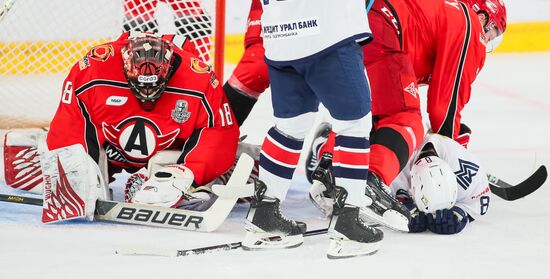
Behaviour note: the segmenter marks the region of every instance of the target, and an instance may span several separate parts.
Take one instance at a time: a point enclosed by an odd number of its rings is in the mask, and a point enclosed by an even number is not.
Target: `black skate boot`
[[[255,180],[255,190],[250,209],[245,223],[245,227],[247,231],[245,238],[242,242],[242,246],[244,250],[261,249],[284,248],[290,248],[300,246],[303,242],[303,235],[306,231],[306,224],[302,222],[298,222],[285,218],[280,212],[280,201],[275,198],[266,197],[265,193],[267,189],[266,185],[260,180]]]
[[[369,221],[373,221],[392,229],[401,231],[408,232],[408,224],[411,217],[407,208],[397,201],[390,193],[391,189],[383,183],[381,179],[377,174],[370,172],[368,175],[366,191],[366,196],[372,199],[372,204],[366,207],[361,208],[360,214],[362,218]]]
[[[327,216],[332,215],[334,200],[334,189],[335,181],[334,177],[332,173],[332,154],[328,153],[324,153],[321,158],[315,170],[312,174],[311,177],[313,181],[312,186],[310,189],[309,194],[310,199],[315,206]]]
[[[319,158],[316,158],[320,148],[327,140],[332,128],[331,124],[326,122],[322,122],[316,129],[305,163],[306,178],[311,185],[313,181],[312,175],[316,168],[318,163]]]
[[[327,255],[328,259],[335,259],[352,257],[366,255],[371,255],[376,253],[383,238],[383,231],[366,225],[359,217],[359,207],[351,205],[345,203],[347,192],[344,188],[336,187],[336,197],[334,205],[333,215],[329,229],[330,240],[331,239]]]

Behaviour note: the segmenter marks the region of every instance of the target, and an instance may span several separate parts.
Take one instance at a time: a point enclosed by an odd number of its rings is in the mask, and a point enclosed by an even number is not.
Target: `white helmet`
[[[447,162],[436,156],[427,156],[417,160],[412,167],[411,172],[411,193],[416,204],[419,210],[428,213],[434,213],[438,210],[443,209],[448,209],[453,207],[456,201],[457,195],[457,183],[456,176],[451,169]]]

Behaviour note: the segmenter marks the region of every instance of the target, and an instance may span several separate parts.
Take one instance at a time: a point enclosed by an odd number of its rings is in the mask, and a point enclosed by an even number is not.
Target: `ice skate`
[[[319,150],[323,144],[327,141],[329,135],[332,128],[331,124],[326,122],[322,122],[317,128],[314,135],[311,146],[309,150],[308,155],[306,159],[305,164],[306,177],[310,184],[314,183],[313,182],[312,175],[317,167],[318,161],[319,161],[318,154]]]
[[[264,249],[285,248],[291,248],[299,246],[303,243],[303,235],[306,231],[306,223],[298,222],[285,218],[280,212],[280,201],[275,198],[271,198],[264,196],[267,187],[261,180],[255,180],[255,191],[245,225],[246,231],[245,239],[241,242],[244,250]]]
[[[408,225],[410,218],[410,212],[391,195],[389,187],[383,183],[379,176],[372,172],[370,172],[368,176],[366,191],[366,196],[372,199],[373,203],[369,206],[361,208],[360,213],[361,218],[367,221],[373,221],[394,230],[408,232]]]
[[[347,193],[344,188],[336,187],[336,200],[334,206],[333,217],[329,230],[330,242],[326,257],[333,259],[347,258],[351,257],[369,255],[376,253],[383,238],[383,231],[366,225],[359,217],[359,207],[351,205],[345,204]]]

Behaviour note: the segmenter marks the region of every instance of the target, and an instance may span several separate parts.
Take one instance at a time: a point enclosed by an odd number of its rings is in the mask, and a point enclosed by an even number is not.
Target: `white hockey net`
[[[213,65],[216,57],[216,40],[223,43],[223,33],[217,32],[216,28],[223,27],[223,7],[219,6],[226,1],[214,0],[24,0],[0,0],[0,129],[15,127],[40,126],[47,122],[53,115],[57,106],[63,80],[73,64],[81,58],[92,46],[115,39],[125,30],[133,30],[166,33],[184,34],[193,40],[203,60]],[[1,12],[5,4],[11,2],[7,10]],[[216,34],[222,34],[222,39],[217,39]],[[215,21],[222,17],[222,24]]]

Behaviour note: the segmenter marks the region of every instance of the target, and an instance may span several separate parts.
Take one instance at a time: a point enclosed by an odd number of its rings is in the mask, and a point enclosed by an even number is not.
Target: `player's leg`
[[[384,184],[389,185],[405,165],[417,146],[421,143],[424,132],[420,108],[420,99],[414,71],[409,58],[401,44],[400,36],[405,36],[406,31],[401,28],[400,18],[391,13],[397,10],[387,2],[376,2],[368,16],[373,35],[378,39],[363,47],[365,61],[371,84],[372,91],[373,131],[371,135],[371,171],[379,177]]]
[[[374,199],[374,204],[364,207],[368,213],[377,217],[376,221],[392,228],[400,230],[407,230],[407,224],[409,215],[406,209],[397,202],[387,191],[389,187],[380,182],[377,175],[373,173],[369,173],[369,182],[367,185],[367,194]],[[353,111],[353,104],[346,103],[346,100],[340,101],[342,99],[346,99],[333,94],[334,98],[322,99],[323,104],[330,106],[336,106],[342,108],[347,112]],[[341,164],[337,158],[337,149],[341,149],[338,142],[338,132],[333,126],[333,130],[336,134],[334,142],[334,164]],[[370,132],[370,127],[365,126],[362,132],[366,136]],[[334,92],[341,92],[343,89],[324,87],[328,90],[332,90]],[[349,66],[351,62],[345,60],[339,64]],[[337,84],[338,88],[349,88],[348,85]],[[340,69],[339,72],[345,73],[349,73],[349,70],[345,69]],[[331,112],[335,118],[339,116]],[[368,89],[368,83],[363,88]],[[334,175],[338,176],[335,169]],[[332,108],[333,111],[338,108]],[[332,111],[330,107],[328,111]],[[338,186],[338,181],[335,182]],[[346,84],[350,84],[348,81]]]
[[[379,244],[383,237],[383,233],[379,230],[367,226],[359,219],[359,209],[373,204],[373,198],[365,195],[366,179],[368,175],[369,159],[369,143],[368,136],[371,126],[369,85],[362,60],[362,54],[360,46],[355,43],[350,43],[320,58],[305,69],[306,73],[306,80],[314,90],[318,97],[330,113],[332,129],[335,133],[335,144],[332,163],[332,169],[334,176],[335,201],[332,221],[329,231],[332,240],[327,253],[329,258],[369,254],[377,251]]]
[[[265,91],[269,85],[269,79],[267,65],[264,60],[264,49],[262,43],[258,42],[247,47],[241,59],[229,79],[223,87],[229,102],[232,107],[239,126],[245,121],[261,93]]]
[[[319,103],[308,85],[304,82],[303,77],[291,66],[281,68],[269,66],[269,75],[272,81],[272,103],[277,124],[269,130],[263,142],[260,157],[259,179],[255,185],[255,191],[246,223],[247,234],[243,243],[244,249],[252,249],[294,247],[302,244],[306,227],[304,223],[289,220],[280,214],[280,202],[285,199],[288,190],[299,159],[305,136],[314,121],[314,113],[318,108]],[[269,241],[273,236],[277,236],[277,241]]]

